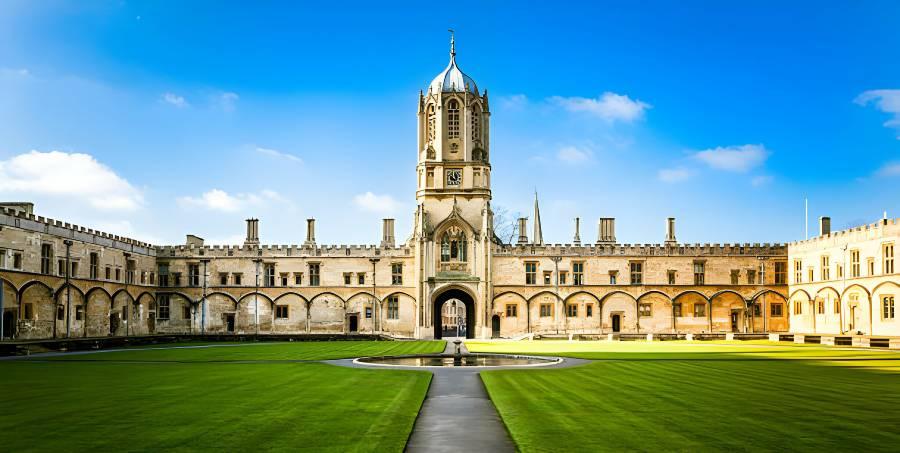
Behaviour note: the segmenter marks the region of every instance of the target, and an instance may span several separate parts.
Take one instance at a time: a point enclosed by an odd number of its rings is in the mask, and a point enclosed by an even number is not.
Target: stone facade
[[[575,245],[544,244],[536,199],[532,239],[527,237],[527,219],[520,219],[519,240],[507,245],[496,236],[491,205],[490,114],[488,94],[458,69],[452,47],[449,64],[419,96],[417,184],[413,234],[405,243],[394,240],[394,219],[383,221],[380,245],[322,246],[315,240],[315,221],[311,219],[302,245],[261,245],[257,219],[248,219],[246,242],[233,246],[207,246],[198,236],[188,235],[184,245],[156,246],[35,216],[29,204],[6,204],[0,212],[0,277],[3,285],[4,337],[27,339],[69,336],[142,335],[160,333],[382,333],[400,337],[433,338],[441,335],[445,301],[464,305],[466,335],[481,338],[544,334],[779,332],[790,330],[787,283],[789,247],[781,244],[681,244],[675,238],[674,219],[668,219],[661,244],[617,244],[614,218],[600,218],[596,243],[583,243],[577,230]],[[814,244],[798,243],[794,246],[813,254]]]

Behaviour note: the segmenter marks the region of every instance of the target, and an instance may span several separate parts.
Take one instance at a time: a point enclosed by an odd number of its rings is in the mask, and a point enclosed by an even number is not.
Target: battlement
[[[1,206],[0,211],[0,226],[7,226],[35,232],[54,235],[60,237],[122,250],[145,255],[155,255],[156,251],[151,244],[133,239],[112,234],[36,215],[26,211],[5,206]]]
[[[634,257],[661,256],[685,256],[689,257],[720,256],[787,256],[787,248],[786,244],[752,243],[739,244],[698,243],[694,244],[606,244],[596,245],[554,244],[536,245],[528,244],[495,246],[494,254],[498,256],[611,256]]]
[[[156,247],[156,253],[159,258],[192,258],[196,259],[201,257],[220,258],[234,257],[243,258],[270,257],[274,258],[291,257],[311,258],[320,257],[356,257],[360,258],[377,256],[396,257],[412,257],[412,249],[405,245],[392,247],[371,245],[312,245],[308,244],[300,245],[246,245],[208,245],[200,246],[192,245],[160,246]]]
[[[808,239],[791,242],[788,245],[792,247],[801,247],[812,246],[833,245],[838,242],[847,242],[862,241],[884,236],[887,234],[886,230],[895,228],[894,235],[900,235],[900,218],[885,218],[873,223],[858,226],[813,237]]]

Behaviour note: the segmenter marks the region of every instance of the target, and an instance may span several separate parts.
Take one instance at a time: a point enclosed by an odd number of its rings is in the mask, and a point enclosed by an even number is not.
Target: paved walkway
[[[406,448],[410,452],[514,452],[516,448],[486,391],[479,373],[486,367],[390,367],[396,369],[425,370],[433,372],[433,378],[425,400],[421,408]],[[575,359],[566,359],[561,363],[539,368],[555,368],[579,365],[589,361]],[[338,360],[329,362],[340,366],[371,367],[361,364],[355,364],[350,360]],[[452,353],[456,347],[450,338],[444,353]],[[535,369],[532,367],[491,367],[488,369]],[[386,369],[382,365],[371,368]]]

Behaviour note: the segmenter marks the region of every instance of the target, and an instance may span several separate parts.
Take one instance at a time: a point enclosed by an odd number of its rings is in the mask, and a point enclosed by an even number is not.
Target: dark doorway
[[[612,330],[615,334],[616,333],[620,332],[621,328],[621,316],[618,314],[613,314],[612,317]]]
[[[734,332],[738,332],[738,311],[732,309],[731,314],[731,331]]]
[[[358,333],[358,316],[354,314],[353,315],[349,315],[348,321],[349,327],[349,332],[352,333]]]
[[[225,320],[226,330],[229,333],[234,333],[235,329],[235,314],[231,313],[227,313],[223,316],[225,316]]]
[[[148,330],[150,334],[156,333],[155,332],[155,326],[156,314],[155,312],[151,312],[149,313],[148,324]]]
[[[114,312],[110,314],[109,327],[109,335],[114,336],[118,330],[120,319],[118,312]]]
[[[433,317],[434,339],[441,339],[443,336],[442,309],[445,302],[454,299],[463,304],[465,308],[465,337],[470,339],[474,338],[475,332],[475,303],[472,297],[464,291],[459,289],[451,289],[437,295],[434,300],[432,310]]]
[[[3,314],[3,334],[4,338],[13,338],[14,334],[15,324],[15,310],[6,310]]]
[[[493,314],[491,323],[492,325],[492,338],[500,338],[500,319],[499,315],[494,315]]]

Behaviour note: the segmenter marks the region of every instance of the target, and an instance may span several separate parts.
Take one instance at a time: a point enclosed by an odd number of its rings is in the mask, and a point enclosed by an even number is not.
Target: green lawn
[[[432,378],[428,372],[352,369],[317,363],[297,363],[291,361],[440,350],[443,342],[311,342],[165,350],[136,350],[68,357],[66,361],[27,360],[0,362],[0,407],[0,430],[4,451],[131,451],[182,450],[257,451],[261,450],[402,451]],[[257,363],[233,363],[228,360],[253,360],[261,358],[273,362]],[[129,362],[153,357],[151,362]]]
[[[611,451],[632,450],[655,451],[844,451],[895,451],[900,442],[900,354],[886,351],[842,350],[821,347],[751,344],[588,342],[522,342],[514,343],[473,343],[469,350],[572,355],[604,359],[584,366],[565,369],[538,369],[482,372],[482,379],[520,451]]]

